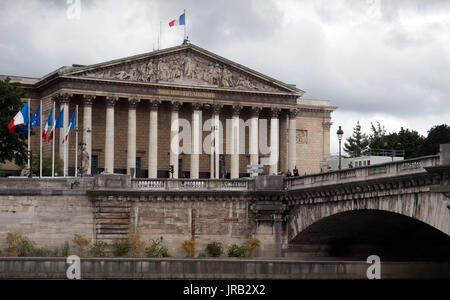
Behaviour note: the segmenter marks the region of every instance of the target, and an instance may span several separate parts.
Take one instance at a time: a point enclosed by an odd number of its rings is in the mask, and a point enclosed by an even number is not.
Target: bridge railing
[[[145,191],[158,191],[173,190],[198,191],[207,190],[230,191],[245,191],[251,189],[253,181],[244,179],[230,180],[199,179],[194,180],[188,179],[132,179],[132,188]]]
[[[429,156],[420,158],[380,164],[338,171],[308,175],[286,179],[285,186],[286,190],[292,190],[318,186],[369,180],[380,178],[393,177],[426,172],[425,168],[439,165],[439,156]]]

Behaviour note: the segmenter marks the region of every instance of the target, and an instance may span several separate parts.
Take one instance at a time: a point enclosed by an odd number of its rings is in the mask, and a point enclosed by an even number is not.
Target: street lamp
[[[340,125],[339,128],[337,132],[338,137],[339,141],[339,169],[340,171],[342,167],[341,162],[341,144],[342,138],[344,133]]]

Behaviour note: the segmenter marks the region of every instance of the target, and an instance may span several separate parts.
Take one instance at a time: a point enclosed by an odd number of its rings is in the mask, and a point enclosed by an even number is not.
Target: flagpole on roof
[[[186,41],[186,10],[184,10],[184,41]]]
[[[31,173],[31,165],[30,166],[31,161],[30,150],[31,152],[30,141],[30,121],[31,117],[30,112],[31,109],[30,104],[30,97],[28,100],[28,125],[27,123],[28,129],[28,167]],[[29,175],[33,176],[31,174]]]
[[[52,177],[54,177],[55,173],[55,155],[54,157],[55,151],[55,137],[53,137],[52,142]],[[54,133],[55,127],[55,115],[56,111],[55,102],[56,101],[52,100],[52,111],[53,109],[52,116],[52,124],[53,128],[52,129],[53,135],[55,135],[55,131]]]
[[[78,175],[77,169],[78,167],[78,105],[76,105],[76,121],[75,128],[76,134],[75,157],[75,177],[79,176]]]
[[[43,175],[42,168],[42,153],[43,155],[42,146],[42,124],[43,126],[42,119],[42,98],[40,101],[40,108],[41,108],[39,112],[40,116],[39,115],[40,127],[40,161],[40,178],[42,178],[42,173]]]

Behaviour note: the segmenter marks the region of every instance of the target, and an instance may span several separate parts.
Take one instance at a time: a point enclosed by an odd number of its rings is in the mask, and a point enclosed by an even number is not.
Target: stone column
[[[170,147],[170,165],[173,165],[174,171],[173,178],[178,180],[180,171],[179,168],[179,142],[178,138],[179,130],[179,111],[182,104],[179,102],[173,101],[171,107],[171,124]]]
[[[278,172],[279,158],[279,119],[280,109],[274,107],[271,111],[271,133],[270,138],[271,144],[270,163],[271,161],[270,170],[270,174],[277,174]]]
[[[321,162],[321,171],[324,172],[328,172],[328,161],[330,157],[330,130],[333,124],[330,119],[323,121],[323,152]]]
[[[212,130],[211,138],[212,136],[211,155],[211,169],[210,171],[212,179],[219,179],[220,163],[220,119],[219,117],[222,106],[216,104],[212,106],[212,127],[211,132]]]
[[[88,159],[86,162],[82,162],[83,167],[86,171],[86,175],[91,175],[92,173],[91,167],[92,157],[92,108],[93,102],[96,97],[91,95],[83,95],[83,141],[85,145],[83,150],[86,152]],[[83,153],[81,157],[84,157]],[[86,163],[88,165],[83,165]]]
[[[294,110],[290,110],[289,115],[289,125],[288,156],[288,168],[292,173],[295,168],[296,168],[297,164],[297,153],[296,149],[297,143],[296,144],[297,126],[297,119],[298,111],[299,110],[295,109]]]
[[[149,172],[148,177],[155,180],[158,176],[158,117],[158,109],[161,103],[160,101],[150,101],[150,122],[149,126],[150,130],[149,139],[149,148],[148,152],[149,158],[148,160],[149,164],[148,168]]]
[[[199,179],[199,156],[201,148],[200,146],[201,144],[200,133],[201,135],[200,126],[200,120],[202,111],[202,107],[201,103],[193,103],[192,124],[192,137],[191,162],[190,179]]]
[[[259,116],[261,112],[262,108],[258,107],[252,107],[252,115],[250,121],[250,129],[249,144],[250,160],[250,164],[253,165],[258,165],[259,163]],[[252,174],[252,178],[258,176],[258,174]]]
[[[239,159],[240,155],[239,150],[240,145],[239,141],[240,137],[239,132],[239,125],[240,115],[242,107],[238,105],[233,106],[233,110],[231,140],[231,174],[230,178],[235,179],[239,178]]]
[[[134,98],[130,98],[128,101],[129,106],[128,113],[128,136],[127,159],[127,175],[131,175],[131,168],[135,169],[134,175],[136,175],[136,107],[139,99]]]
[[[62,143],[64,139],[66,134],[69,121],[69,105],[72,94],[65,93],[58,95],[58,100],[60,107],[60,111],[64,110],[63,127],[59,131],[60,135],[59,142],[59,156],[64,162],[64,167],[63,174],[59,174],[61,175],[68,176],[69,162],[69,153],[68,149],[69,139],[66,143]]]
[[[105,169],[104,174],[114,174],[114,133],[115,129],[114,124],[114,118],[115,112],[114,108],[119,98],[114,96],[110,96],[106,98],[106,122],[105,145]]]

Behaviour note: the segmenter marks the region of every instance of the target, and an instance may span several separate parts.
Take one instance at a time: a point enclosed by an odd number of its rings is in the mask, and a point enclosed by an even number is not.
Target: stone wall
[[[264,260],[230,259],[226,260],[212,259],[81,259],[81,280],[100,279],[185,279],[190,280],[201,279],[205,280],[236,279],[254,280],[261,279],[277,280],[282,279],[367,279],[367,270],[369,266],[365,261],[342,262],[324,261],[309,262],[290,260]],[[68,266],[66,259],[30,258],[0,258],[0,279],[67,279],[66,274]],[[391,263],[387,262],[381,264],[381,279],[450,279],[450,263]]]

